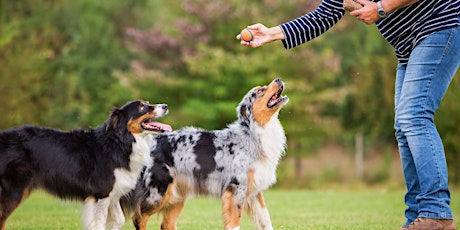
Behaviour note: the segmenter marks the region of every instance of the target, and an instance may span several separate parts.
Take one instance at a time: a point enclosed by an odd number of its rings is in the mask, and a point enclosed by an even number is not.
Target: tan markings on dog
[[[249,202],[245,205],[246,211],[251,218],[255,221],[258,220],[253,218],[257,216],[256,212],[257,213],[258,211],[256,210],[259,210],[256,205],[258,203],[261,209],[266,209],[265,201],[264,200],[263,194],[262,192],[258,192],[255,198],[257,203],[253,203]],[[254,206],[256,207],[253,207]]]
[[[185,202],[180,202],[171,205],[165,208],[163,212],[163,220],[161,224],[161,229],[164,230],[176,230],[176,226],[177,220],[183,208],[184,208]]]
[[[262,208],[266,208],[266,206],[262,192],[261,192],[257,194],[257,199],[259,203]]]
[[[228,189],[223,193],[222,200],[222,213],[224,224],[224,228],[227,229],[233,229],[239,226],[240,226],[242,216],[243,206],[241,206],[247,202],[245,201],[241,204],[236,204],[233,199],[233,193],[232,189]]]
[[[26,187],[23,192],[22,198],[20,202],[21,202],[21,203],[29,197],[30,193],[30,188],[28,187]]]
[[[276,105],[276,106],[270,109],[267,105],[270,99],[278,90],[278,85],[276,82],[272,82],[271,84],[267,86],[265,93],[261,96],[258,96],[253,104],[253,110],[254,118],[256,121],[258,123],[263,127],[267,124],[275,112],[277,112],[277,107],[280,105]],[[256,89],[259,90],[261,89]]]
[[[13,210],[18,207],[21,203],[29,197],[30,193],[30,188],[28,187],[26,187],[23,192],[23,194],[21,200],[20,199],[19,204],[15,205],[15,201],[5,201],[7,202],[3,203],[4,207],[0,206],[0,217],[3,217],[2,208],[10,209],[12,207],[8,207],[11,205],[16,207],[13,207]],[[5,219],[0,223],[1,229],[1,230],[5,230],[6,228],[6,223],[5,225],[6,219]]]
[[[250,169],[249,171],[248,169],[247,176],[248,180],[247,183],[248,187],[247,191],[247,195],[251,194],[253,192],[255,185],[254,177],[255,171],[254,169]]]
[[[146,230],[147,228],[147,224],[148,220],[151,215],[144,213],[143,212],[141,217],[137,217],[136,218],[137,214],[133,216],[133,219],[135,219],[139,220],[138,225],[139,229],[142,230]]]
[[[132,219],[136,219],[139,220],[139,229],[142,230],[146,230],[147,228],[147,224],[149,217],[156,213],[161,212],[159,211],[167,210],[171,197],[172,199],[174,186],[176,186],[176,182],[171,182],[173,183],[169,184],[167,189],[161,202],[157,207],[152,210],[142,210],[142,214],[137,212],[135,214]]]
[[[128,131],[132,133],[133,134],[138,134],[143,132],[143,130],[141,126],[142,121],[143,121],[152,117],[150,114],[145,114],[134,120],[130,119],[128,122],[128,126],[127,127]]]
[[[30,193],[30,188],[28,187],[26,187],[23,192],[21,200],[19,201],[19,205],[20,204],[29,197]]]

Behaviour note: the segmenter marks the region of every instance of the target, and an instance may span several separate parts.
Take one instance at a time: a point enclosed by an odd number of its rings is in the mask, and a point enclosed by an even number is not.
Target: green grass
[[[343,191],[335,190],[325,191],[297,190],[293,191],[279,190],[271,190],[265,193],[265,198],[271,217],[274,229],[291,230],[297,230],[358,229],[398,229],[404,220],[403,213],[404,208],[403,199],[404,191],[348,190]],[[13,214],[7,222],[7,229],[81,229],[80,213],[82,204],[75,202],[67,202],[59,200],[39,191],[32,194]],[[179,219],[178,228],[182,230],[206,230],[223,229],[221,219],[220,202],[212,199],[190,199]],[[460,197],[457,192],[452,191],[453,196],[452,205],[457,223],[460,218]],[[160,218],[156,215],[150,218],[148,229],[159,229]],[[245,213],[241,229],[255,229]],[[129,230],[134,229],[128,219],[123,229]]]

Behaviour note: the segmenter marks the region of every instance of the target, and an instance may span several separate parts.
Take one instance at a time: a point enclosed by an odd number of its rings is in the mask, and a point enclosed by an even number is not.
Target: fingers
[[[243,40],[242,41],[241,39],[240,44],[247,47],[251,47],[254,48],[258,46],[253,42],[247,42]]]
[[[241,45],[254,48],[259,47],[271,41],[270,37],[267,33],[269,29],[264,25],[260,23],[255,23],[257,24],[250,25],[245,28],[249,29],[252,32],[254,37],[253,38],[250,42],[247,42],[243,40],[241,34],[236,35],[236,39],[240,40]]]
[[[366,10],[368,4],[372,4],[372,2],[368,0],[353,0],[358,3],[363,6],[362,7],[351,12],[350,11],[350,15],[355,16],[357,16],[367,11]]]
[[[350,14],[352,16],[358,17],[356,16],[360,15],[361,11],[359,10],[353,10],[355,11],[351,11]]]
[[[260,23],[256,23],[256,24],[251,25],[246,28],[248,28],[252,30],[260,30],[260,29],[265,27],[264,25]]]
[[[354,0],[358,3],[363,5],[364,6],[360,9],[350,12],[350,15],[355,17],[365,23],[369,25],[375,23],[379,18],[377,12],[377,8],[376,3],[373,2],[368,0]]]
[[[367,0],[355,0],[355,1],[364,6],[367,2],[370,2]]]
[[[240,40],[240,44],[247,47],[252,47],[254,48],[258,46],[252,41],[248,42],[243,40],[240,32],[236,37],[237,40]],[[264,25],[260,23],[255,23],[257,24],[250,25],[245,28],[247,28],[252,31],[254,32],[261,31],[261,30],[266,27]]]
[[[352,0],[343,0],[344,8],[346,11],[351,12],[362,8],[364,6],[362,5],[356,1]]]

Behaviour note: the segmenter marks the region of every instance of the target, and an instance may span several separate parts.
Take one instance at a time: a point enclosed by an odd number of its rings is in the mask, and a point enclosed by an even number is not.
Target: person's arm
[[[254,39],[250,42],[241,41],[241,44],[250,47],[257,47],[277,40],[281,40],[285,48],[289,49],[302,44],[324,33],[339,21],[345,13],[343,6],[343,0],[323,0],[317,9],[289,22],[273,27],[268,28],[259,23],[248,27],[254,34]],[[236,39],[240,39],[240,35],[238,35]]]
[[[298,46],[315,38],[323,34],[333,26],[344,16],[345,12],[343,5],[343,0],[323,0],[317,9],[307,14],[289,22],[280,25],[282,30],[285,35],[285,39],[282,41],[285,48],[288,49]]]
[[[378,3],[367,0],[354,0],[364,6],[362,8],[351,12],[350,15],[357,17],[360,20],[367,24],[372,24],[379,20],[377,4]],[[388,14],[395,10],[411,5],[419,0],[381,0],[381,4],[384,11]]]

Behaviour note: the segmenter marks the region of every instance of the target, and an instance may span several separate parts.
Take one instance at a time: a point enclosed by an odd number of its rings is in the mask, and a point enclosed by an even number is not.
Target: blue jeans
[[[448,87],[460,64],[460,27],[438,31],[424,39],[414,48],[406,65],[399,64],[396,72],[395,95],[395,134],[398,144],[407,191],[405,195],[405,203],[407,207],[405,214],[407,220],[405,226],[412,222],[418,217],[423,217],[439,219],[453,219],[452,211],[450,207],[450,193],[448,185],[448,173],[443,144],[434,122],[434,115]]]

